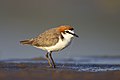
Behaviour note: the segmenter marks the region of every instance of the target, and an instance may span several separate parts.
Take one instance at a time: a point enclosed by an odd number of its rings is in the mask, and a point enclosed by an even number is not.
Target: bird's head
[[[58,29],[62,35],[72,37],[76,36],[74,37],[80,37],[78,35],[74,33],[74,28],[68,25],[61,25],[63,26],[59,26]]]

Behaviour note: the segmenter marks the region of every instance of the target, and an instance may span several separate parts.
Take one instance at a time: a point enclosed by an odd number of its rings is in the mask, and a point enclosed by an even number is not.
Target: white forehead
[[[66,30],[64,31],[69,31],[70,33],[74,33],[74,30]]]

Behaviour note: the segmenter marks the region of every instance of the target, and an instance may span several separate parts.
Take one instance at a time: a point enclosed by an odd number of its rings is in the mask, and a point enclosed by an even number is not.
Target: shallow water
[[[80,58],[68,58],[60,60],[56,60],[55,63],[56,61],[57,69],[60,70],[70,70],[84,72],[94,72],[109,71],[113,71],[117,70],[116,71],[120,70],[120,58],[111,58],[95,57],[82,57]],[[47,67],[46,66],[48,67],[48,64],[46,60],[40,60],[24,59],[14,59],[12,60],[1,60],[0,63],[0,69],[9,70],[7,71],[11,70],[18,71],[16,70],[21,70],[25,68],[43,67]]]

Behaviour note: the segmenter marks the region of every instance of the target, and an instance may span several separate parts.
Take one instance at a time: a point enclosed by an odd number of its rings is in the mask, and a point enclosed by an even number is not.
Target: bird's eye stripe
[[[68,31],[65,31],[65,32],[73,35],[74,34]]]
[[[73,35],[77,37],[80,37],[74,33],[73,33],[69,31],[64,31],[67,33]]]
[[[74,31],[72,30],[67,30],[64,32],[70,33],[74,33]]]
[[[70,32],[68,31],[64,31],[68,33]]]

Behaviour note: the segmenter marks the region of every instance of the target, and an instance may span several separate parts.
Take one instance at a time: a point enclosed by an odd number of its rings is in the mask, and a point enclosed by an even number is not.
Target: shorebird
[[[21,41],[20,42],[21,44],[28,45],[32,45],[34,47],[47,51],[46,56],[46,60],[47,58],[50,67],[56,68],[55,62],[54,61],[52,57],[52,52],[55,52],[63,50],[65,48],[70,45],[71,42],[74,36],[77,37],[79,36],[74,33],[74,28],[72,26],[66,25],[62,25],[55,28],[52,28],[48,30],[47,30],[36,37],[34,38]]]

